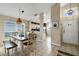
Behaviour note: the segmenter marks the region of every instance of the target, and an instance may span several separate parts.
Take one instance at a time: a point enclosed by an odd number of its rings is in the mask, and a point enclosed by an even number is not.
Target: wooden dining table
[[[20,46],[21,44],[21,49],[23,52],[23,43],[24,41],[28,41],[28,37],[24,37],[14,36],[10,36],[15,39],[21,43]]]

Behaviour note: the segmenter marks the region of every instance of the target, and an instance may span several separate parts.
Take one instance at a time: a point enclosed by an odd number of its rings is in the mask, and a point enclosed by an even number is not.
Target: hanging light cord
[[[20,7],[19,9],[19,19],[20,17]]]
[[[19,8],[19,19],[21,14],[20,14],[22,11],[22,15],[24,12],[24,10],[20,11],[22,10]]]
[[[70,4],[70,10],[71,8],[71,2]]]

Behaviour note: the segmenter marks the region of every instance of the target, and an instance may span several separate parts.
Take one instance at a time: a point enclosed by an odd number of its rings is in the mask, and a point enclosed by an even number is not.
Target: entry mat
[[[59,50],[58,51],[57,57],[58,56],[76,56],[69,53]]]

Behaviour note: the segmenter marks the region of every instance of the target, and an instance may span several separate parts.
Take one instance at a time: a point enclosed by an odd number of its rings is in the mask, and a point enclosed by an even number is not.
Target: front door
[[[74,44],[78,44],[78,25],[77,20],[65,20],[63,23],[63,42],[68,43]]]

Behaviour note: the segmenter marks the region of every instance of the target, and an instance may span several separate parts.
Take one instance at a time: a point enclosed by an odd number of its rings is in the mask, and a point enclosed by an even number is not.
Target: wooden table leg
[[[23,42],[21,42],[21,48],[22,52],[24,47],[23,46]]]
[[[14,53],[13,49],[12,48],[12,53]]]

